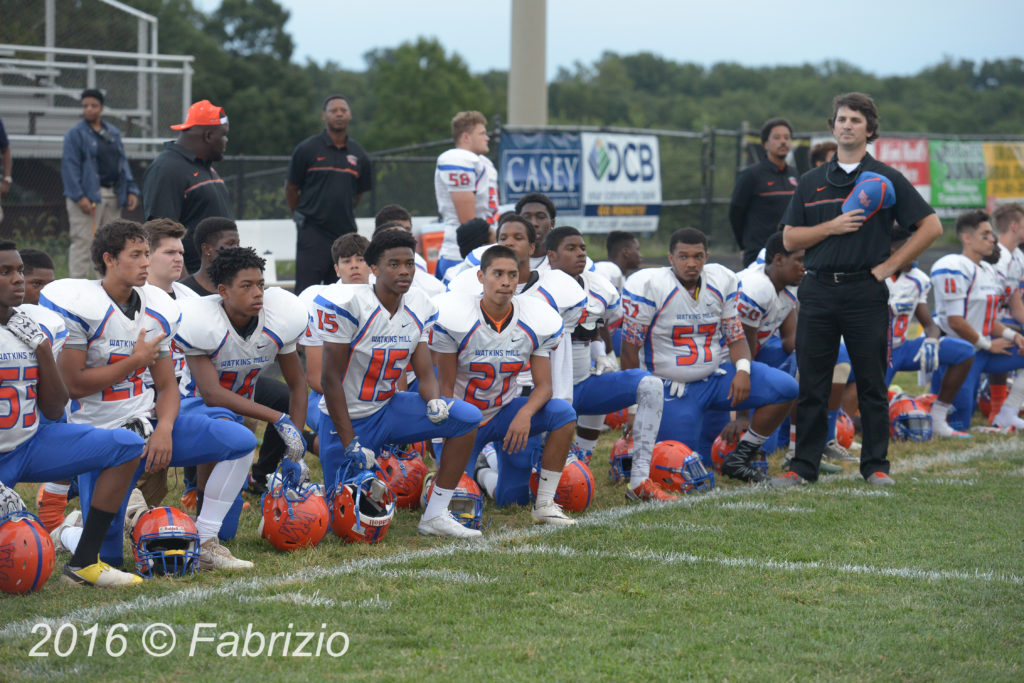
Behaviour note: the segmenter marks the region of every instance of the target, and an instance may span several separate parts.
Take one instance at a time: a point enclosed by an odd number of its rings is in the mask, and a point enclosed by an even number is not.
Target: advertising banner
[[[970,141],[930,140],[930,162],[932,197],[932,205],[939,207],[984,207],[986,203],[986,163],[983,143]]]
[[[925,138],[908,139],[904,138],[879,138],[875,143],[875,156],[878,160],[899,170],[918,191],[926,201],[931,201],[931,175],[929,147],[929,141]]]
[[[992,204],[1009,201],[1020,201],[1024,196],[1024,143],[1016,142],[995,142],[993,143],[984,143],[984,154],[987,170],[987,193]]]
[[[662,198],[659,146],[657,136],[602,133],[578,133],[544,132],[528,133],[502,132],[499,159],[499,176],[502,203],[513,203],[530,192],[540,192],[552,199],[558,211],[557,225],[572,224],[584,232],[606,232],[620,230],[644,233],[657,231]]]

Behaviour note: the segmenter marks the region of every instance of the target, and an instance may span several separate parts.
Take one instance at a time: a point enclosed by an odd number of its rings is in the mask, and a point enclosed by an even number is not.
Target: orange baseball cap
[[[195,126],[201,126],[224,125],[228,124],[228,118],[223,108],[214,105],[208,100],[202,100],[192,104],[188,111],[186,122],[169,127],[174,130],[185,130]]]

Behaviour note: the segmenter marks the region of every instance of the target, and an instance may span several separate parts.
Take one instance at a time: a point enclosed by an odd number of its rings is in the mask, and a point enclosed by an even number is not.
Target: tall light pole
[[[508,98],[508,124],[545,126],[548,121],[546,70],[546,0],[512,0],[511,45]]]

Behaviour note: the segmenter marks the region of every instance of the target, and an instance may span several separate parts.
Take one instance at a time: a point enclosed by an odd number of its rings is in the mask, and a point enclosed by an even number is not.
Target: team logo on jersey
[[[352,166],[356,166],[358,161],[357,157],[355,155],[349,154],[348,156],[347,154],[347,159],[348,163]]]

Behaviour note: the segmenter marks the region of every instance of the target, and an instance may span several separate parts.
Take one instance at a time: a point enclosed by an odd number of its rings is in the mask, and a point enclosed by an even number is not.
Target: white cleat
[[[554,526],[574,526],[578,523],[573,519],[567,516],[559,505],[553,501],[542,507],[534,506],[531,513],[535,524],[546,524]]]
[[[421,519],[418,525],[417,530],[420,535],[468,539],[482,537],[482,531],[468,528],[460,524],[449,511],[429,519]]]
[[[66,516],[65,520],[55,529],[50,534],[56,552],[73,552],[74,549],[64,546],[61,540],[61,532],[66,529],[74,527],[82,527],[82,514],[80,510],[74,510]]]
[[[993,420],[992,424],[997,427],[1004,428],[1012,428],[1018,431],[1024,430],[1024,421],[1011,409],[1008,410],[1005,405],[999,412]]]
[[[229,549],[221,545],[215,536],[201,544],[200,551],[199,570],[247,570],[255,567],[252,562],[240,559],[233,556]]]

